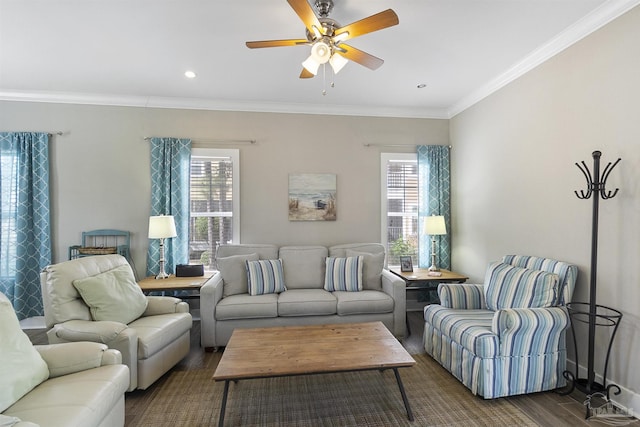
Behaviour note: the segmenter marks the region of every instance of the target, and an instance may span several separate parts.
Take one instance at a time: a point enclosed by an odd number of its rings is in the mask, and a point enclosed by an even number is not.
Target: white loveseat
[[[144,296],[136,283],[130,265],[122,255],[101,255],[76,259],[47,266],[41,274],[41,283],[45,318],[49,343],[88,341],[103,343],[121,352],[123,363],[129,367],[130,373],[129,391],[147,388],[188,354],[190,347],[190,332],[192,321],[188,304],[177,298],[156,296]]]
[[[124,395],[129,383],[129,370],[121,361],[120,351],[109,349],[103,344],[86,342],[33,346],[27,336],[20,328],[18,320],[8,299],[0,292],[0,425],[19,427],[68,427],[72,426],[93,427],[110,427],[123,426],[125,415]]]
[[[201,331],[201,344],[206,349],[225,346],[235,328],[240,328],[380,321],[400,340],[406,335],[406,301],[404,281],[384,268],[385,249],[383,245],[376,243],[362,243],[331,246],[279,246],[267,244],[241,244],[220,246],[216,255],[219,271],[201,288],[200,297]],[[250,295],[249,286],[252,278],[247,276],[247,261],[255,263],[261,260],[279,260],[271,273],[280,276],[286,290]],[[330,278],[341,276],[338,269],[348,265],[345,260],[359,258],[359,264],[351,263],[361,266],[361,290],[341,291],[326,291],[328,269]],[[336,285],[338,280],[332,280],[328,285]]]

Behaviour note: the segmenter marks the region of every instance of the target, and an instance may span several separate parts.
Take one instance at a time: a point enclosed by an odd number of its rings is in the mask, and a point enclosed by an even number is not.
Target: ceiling
[[[392,7],[399,17],[399,25],[352,39],[348,44],[386,60],[376,72],[352,62],[333,78],[328,68],[326,78],[300,79],[301,63],[309,54],[309,46],[248,49],[244,43],[249,40],[305,38],[305,27],[285,0],[0,0],[0,99],[161,107],[384,116],[449,118],[631,8],[640,0],[336,0],[330,17],[345,25]],[[197,73],[195,80],[184,77],[186,69]]]

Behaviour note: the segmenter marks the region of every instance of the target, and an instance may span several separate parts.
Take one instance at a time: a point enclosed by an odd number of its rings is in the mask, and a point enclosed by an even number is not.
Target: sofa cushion
[[[226,320],[252,318],[274,318],[278,316],[278,294],[268,294],[252,296],[247,293],[230,296],[222,299],[216,306],[215,313],[216,320]]]
[[[329,256],[336,257],[343,257],[347,256],[346,250],[350,250],[368,253],[372,254],[385,253],[385,247],[380,243],[351,243],[349,244],[344,244],[336,245],[329,247]]]
[[[145,359],[153,355],[159,351],[167,347],[169,343],[174,341],[192,328],[192,316],[187,313],[170,313],[151,316],[142,317],[128,325],[137,332],[138,338],[138,347],[137,351],[138,359]]]
[[[494,312],[487,310],[455,309],[446,308],[436,304],[426,306],[424,314],[425,322],[433,327],[444,335],[449,337],[453,341],[459,344],[477,356],[483,358],[493,358],[498,356],[500,349],[498,336],[492,333],[492,324]]]
[[[338,291],[332,293],[337,300],[337,315],[343,315],[376,314],[393,312],[394,306],[394,301],[392,297],[380,291],[368,290],[364,290],[359,293]]]
[[[10,301],[4,294],[0,293],[0,378],[2,379],[0,389],[0,412],[11,406],[26,394],[49,377],[49,371],[47,365],[30,341],[27,335],[22,331],[17,317]]]
[[[283,317],[292,316],[303,316],[326,315],[331,315],[336,314],[336,298],[330,293],[321,289],[289,289],[279,295],[278,302],[278,315]]]
[[[499,262],[489,264],[485,278],[485,296],[487,308],[494,311],[506,308],[524,308],[549,307],[553,305],[557,299],[558,275],[553,273],[537,270],[526,269]]]
[[[360,256],[356,257],[339,258],[329,257],[326,258],[326,265],[324,289],[330,292],[337,291],[357,292],[362,290],[362,279],[363,257]]]
[[[130,372],[125,365],[117,364],[98,367],[50,379],[40,385],[11,407],[5,413],[37,424],[41,426],[98,426],[122,400],[129,383]]]
[[[573,292],[578,272],[577,266],[565,262],[552,259],[533,256],[521,255],[504,255],[502,262],[519,267],[537,270],[542,270],[558,274],[559,278],[558,293],[558,299],[557,304],[560,305],[570,302]]]
[[[271,244],[225,244],[218,247],[216,254],[216,259],[226,257],[237,255],[246,255],[255,253],[258,254],[259,259],[278,259],[278,246]]]
[[[99,321],[103,320],[121,322],[127,324],[141,316],[147,306],[147,299],[136,282],[129,266],[120,266],[109,271],[81,279],[74,280],[73,285],[78,291],[85,302],[89,307],[93,319]]]
[[[217,265],[223,280],[223,297],[227,297],[233,295],[247,293],[248,285],[246,262],[249,261],[255,261],[259,259],[258,253],[250,253],[252,254],[233,255],[227,257],[217,258]]]
[[[280,248],[279,253],[279,257],[283,263],[285,282],[288,289],[322,289],[324,284],[325,260],[328,254],[328,249],[323,246],[285,246]]]
[[[362,275],[363,285],[363,289],[368,290],[382,290],[382,272],[384,265],[385,253],[383,252],[373,254],[350,249],[346,249],[346,257],[358,256],[362,256],[364,261]]]
[[[286,290],[283,273],[282,260],[267,260],[247,261],[246,264],[248,288],[249,294],[253,296],[272,293],[279,293]]]

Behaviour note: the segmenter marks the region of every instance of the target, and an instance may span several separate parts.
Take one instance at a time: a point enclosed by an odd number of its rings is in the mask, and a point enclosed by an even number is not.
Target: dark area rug
[[[224,426],[290,426],[303,427],[336,426],[536,426],[537,424],[510,402],[504,399],[486,400],[473,395],[466,388],[428,356],[424,354],[415,354],[417,363],[414,367],[399,369],[416,421],[409,422],[392,369],[382,372],[374,371],[250,380],[231,383]],[[224,383],[216,383],[211,379],[219,357],[214,357],[199,366],[192,366],[185,370],[173,370],[145,393],[150,393],[148,404],[126,425],[131,427],[184,426],[217,426]]]

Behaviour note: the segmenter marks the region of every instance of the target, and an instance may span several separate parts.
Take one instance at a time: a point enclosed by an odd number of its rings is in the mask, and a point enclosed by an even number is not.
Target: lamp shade
[[[333,69],[334,73],[337,74],[348,62],[348,60],[339,54],[338,53],[334,53],[331,57],[329,61],[330,64]]]
[[[440,216],[432,215],[433,216],[428,216],[424,218],[424,233],[428,235],[445,235],[447,234],[444,216]]]
[[[302,63],[303,67],[308,71],[315,76],[317,73],[320,65],[313,57],[313,55],[311,55]]]
[[[161,215],[159,216],[151,216],[149,222],[149,233],[148,237],[151,239],[155,239],[176,237],[177,235],[174,218],[172,215]]]

